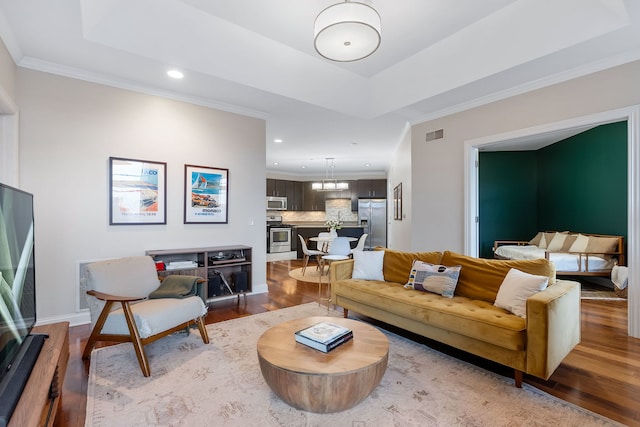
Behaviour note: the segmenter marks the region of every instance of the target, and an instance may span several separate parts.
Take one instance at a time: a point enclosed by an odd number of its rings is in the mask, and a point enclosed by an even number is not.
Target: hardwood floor
[[[567,357],[547,382],[525,375],[525,382],[557,397],[630,426],[640,426],[640,408],[637,404],[640,392],[640,339],[627,337],[627,301],[608,301],[582,300],[582,341]],[[288,270],[302,266],[300,261],[279,261],[267,263],[267,280],[270,293],[250,296],[246,299],[221,301],[212,304],[206,323],[217,322],[310,302],[317,301],[317,284],[297,281],[289,277]],[[82,351],[90,332],[88,324],[70,328],[70,356],[62,396],[62,408],[55,422],[56,426],[84,426],[88,371],[88,364],[81,360]],[[363,318],[395,332],[490,370],[510,376],[510,370],[440,344],[374,321],[370,319]]]

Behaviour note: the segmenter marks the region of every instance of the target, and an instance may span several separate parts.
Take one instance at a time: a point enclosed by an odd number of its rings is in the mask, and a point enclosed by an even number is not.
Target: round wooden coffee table
[[[309,317],[286,322],[269,329],[258,339],[257,350],[261,370],[266,382],[283,401],[296,408],[317,413],[339,412],[353,407],[367,397],[381,381],[387,366],[389,344],[386,336],[374,327],[362,322],[348,319],[332,317]],[[320,322],[330,322],[349,327],[353,332],[353,338],[326,354],[295,341],[294,332],[313,325]]]

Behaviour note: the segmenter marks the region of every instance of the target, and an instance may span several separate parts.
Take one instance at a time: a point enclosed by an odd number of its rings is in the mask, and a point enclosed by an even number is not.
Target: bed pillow
[[[529,274],[513,268],[511,268],[505,277],[498,291],[494,305],[497,307],[507,310],[520,317],[526,318],[526,300],[531,296],[547,287],[549,278],[545,276],[541,276]]]
[[[579,234],[576,239],[574,243],[570,246],[569,252],[586,252],[587,246],[589,242],[589,237],[581,234]]]
[[[539,246],[539,245],[544,234],[543,232],[538,232],[534,238],[533,238],[528,242],[530,245]]]
[[[618,246],[618,239],[614,237],[602,237],[590,236],[586,249],[586,252],[600,254],[615,252]]]
[[[354,261],[354,266],[352,274],[352,279],[375,280],[384,281],[383,268],[384,257],[385,251],[354,251],[353,255]]]
[[[460,272],[461,266],[450,266],[436,265],[416,260],[413,264],[408,283],[405,286],[405,288],[436,293],[448,298],[452,298],[454,294]]]
[[[578,236],[579,235],[574,234],[570,234],[565,239],[561,249],[560,248],[560,252],[569,252],[571,247],[576,240]]]
[[[550,242],[548,242],[547,247],[547,251],[552,252],[556,252],[560,251],[563,246],[565,241],[569,234],[556,232],[554,236]]]

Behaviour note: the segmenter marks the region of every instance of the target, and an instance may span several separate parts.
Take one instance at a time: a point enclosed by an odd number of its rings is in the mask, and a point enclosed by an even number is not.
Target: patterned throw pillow
[[[452,298],[457,284],[461,266],[450,266],[436,265],[416,260],[413,264],[408,283],[404,287],[408,289],[413,289],[421,291],[426,291],[436,293],[448,298]]]

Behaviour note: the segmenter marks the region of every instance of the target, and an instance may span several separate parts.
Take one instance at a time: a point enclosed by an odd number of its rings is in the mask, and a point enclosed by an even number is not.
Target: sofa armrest
[[[555,284],[534,295],[527,300],[527,365],[526,372],[544,379],[548,379],[562,361],[580,341],[581,337],[580,308],[580,285],[577,281],[557,280]]]
[[[354,259],[347,259],[349,260],[337,261],[332,261],[330,269],[330,283],[334,283],[339,280],[347,279],[351,279],[354,263]]]

